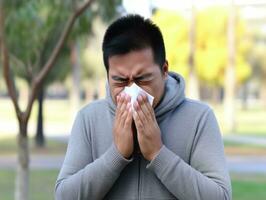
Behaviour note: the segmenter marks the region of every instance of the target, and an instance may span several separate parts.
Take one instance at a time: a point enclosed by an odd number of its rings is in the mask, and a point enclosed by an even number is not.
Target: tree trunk
[[[29,98],[26,109],[23,113],[19,107],[18,100],[16,94],[16,88],[14,83],[14,79],[13,75],[10,70],[9,53],[5,40],[4,33],[5,16],[4,11],[3,2],[4,1],[0,0],[0,42],[1,58],[3,69],[3,73],[7,88],[15,109],[19,124],[18,147],[18,162],[16,182],[15,195],[15,200],[28,200],[29,186],[29,151],[27,133],[27,129],[28,119],[29,119],[34,101],[43,82],[48,73],[54,66],[54,64],[66,40],[68,35],[69,35],[76,20],[93,2],[93,0],[84,1],[81,6],[75,9],[75,10],[68,19],[64,28],[49,58],[46,63],[41,69],[41,70],[34,78],[32,82]]]
[[[218,86],[213,86],[211,89],[211,101],[213,105],[218,105],[219,103],[219,97],[220,93],[219,92],[221,91],[218,90]]]
[[[195,34],[196,36],[196,30],[195,32],[196,26],[196,10],[194,4],[192,4],[191,13],[190,31],[189,40],[190,45],[189,62],[189,68],[188,87],[187,92],[188,90],[188,97],[192,98],[193,99],[200,99],[199,90],[199,83],[195,67],[195,58],[196,44],[195,40],[196,40]]]
[[[72,82],[70,94],[71,107],[72,113],[76,113],[79,109],[80,105],[80,93],[81,89],[80,78],[81,80],[80,69],[79,52],[79,48],[76,42],[71,45],[71,55],[72,73]]]
[[[228,132],[233,133],[235,130],[235,93],[236,83],[235,62],[235,9],[233,0],[231,0],[231,5],[228,20],[228,64],[226,69],[225,80],[225,89],[224,110],[224,117],[226,128]]]
[[[28,200],[29,194],[28,196],[29,190],[29,151],[27,133],[27,122],[21,121],[19,123],[20,130],[17,141],[18,143],[18,159],[17,172],[15,188],[15,200]]]
[[[248,88],[249,90],[248,86],[248,82],[247,82],[243,84],[242,91],[242,99],[241,97],[242,101],[242,110],[247,110],[248,108],[248,91],[249,93]]]
[[[44,93],[44,89],[42,88],[40,88],[40,90],[38,94],[38,110],[37,123],[37,127],[35,139],[35,145],[38,147],[44,147],[45,145],[45,139],[43,129],[43,119],[44,121],[43,114],[43,107]]]
[[[262,83],[260,89],[260,99],[262,103],[262,105],[265,109],[266,107],[266,86],[265,88],[266,84],[266,76],[263,76],[265,77],[261,79]]]

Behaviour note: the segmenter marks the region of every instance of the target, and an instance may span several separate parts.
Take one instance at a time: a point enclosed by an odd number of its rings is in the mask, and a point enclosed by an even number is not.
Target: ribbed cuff
[[[123,168],[133,160],[134,159],[129,159],[129,160],[123,157],[117,149],[114,143],[110,146],[110,147],[105,153],[103,156],[104,163],[108,169],[114,172],[120,173]]]
[[[166,169],[171,165],[171,162],[175,162],[176,159],[180,159],[180,158],[166,147],[163,145],[156,157],[146,166],[146,168],[154,172],[159,177],[161,177]]]

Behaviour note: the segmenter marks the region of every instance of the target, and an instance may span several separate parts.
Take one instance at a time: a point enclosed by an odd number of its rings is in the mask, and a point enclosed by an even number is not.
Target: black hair
[[[147,48],[151,48],[153,52],[154,62],[159,65],[161,70],[165,62],[165,48],[162,34],[158,26],[154,24],[151,20],[145,19],[139,15],[134,15],[130,14],[122,17],[113,22],[108,28],[105,33],[102,46],[104,64],[108,74],[109,69],[109,65],[108,60],[111,56],[125,54],[135,50],[141,50]]]

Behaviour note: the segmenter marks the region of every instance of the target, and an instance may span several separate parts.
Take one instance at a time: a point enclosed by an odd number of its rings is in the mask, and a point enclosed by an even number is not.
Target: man
[[[230,180],[226,166],[222,140],[216,120],[212,110],[205,104],[185,98],[184,93],[184,80],[180,75],[168,72],[168,64],[165,57],[165,51],[163,39],[159,28],[150,21],[137,15],[129,15],[119,19],[109,26],[105,34],[103,42],[103,57],[108,76],[107,93],[106,99],[93,102],[79,111],[73,126],[65,159],[56,184],[56,199],[60,200],[95,199],[119,199],[123,200],[144,199],[215,200],[231,200],[231,189]],[[124,92],[124,88],[135,84],[154,97],[153,103],[151,106],[146,94],[141,92],[132,107],[130,96]]]

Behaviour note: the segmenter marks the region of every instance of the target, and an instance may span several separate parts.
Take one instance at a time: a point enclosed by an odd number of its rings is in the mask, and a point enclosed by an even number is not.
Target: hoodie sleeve
[[[149,170],[153,171],[165,186],[177,199],[184,200],[231,200],[231,183],[226,164],[223,144],[220,132],[216,119],[212,110],[208,109],[203,115],[198,125],[197,131],[194,138],[191,153],[190,165],[165,146],[162,147],[158,155],[150,163],[147,167]]]
[[[74,124],[72,128],[71,135],[69,140],[67,152],[55,186],[55,199],[60,200],[70,200],[93,199],[101,199],[105,196],[116,180],[123,169],[131,160],[127,160],[119,153],[114,144],[111,145],[104,154],[97,159],[93,161],[91,150],[91,145],[86,133],[85,123],[81,112],[79,112],[75,120]]]

